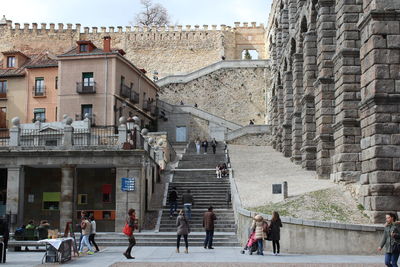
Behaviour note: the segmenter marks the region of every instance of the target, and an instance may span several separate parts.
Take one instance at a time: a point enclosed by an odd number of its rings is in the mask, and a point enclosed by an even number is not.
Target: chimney
[[[110,36],[106,36],[102,39],[104,39],[103,44],[103,48],[104,52],[111,52],[111,38]]]

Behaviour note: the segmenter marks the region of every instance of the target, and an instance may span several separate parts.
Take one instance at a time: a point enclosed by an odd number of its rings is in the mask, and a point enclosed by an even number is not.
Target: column
[[[293,106],[293,101],[292,76],[292,72],[287,70],[284,74],[284,113],[283,136],[283,155],[286,157],[291,157],[292,153],[292,116],[294,107]]]
[[[304,57],[303,70],[304,74],[303,83],[304,93],[301,104],[302,104],[302,110],[301,114],[302,124],[302,161],[308,170],[315,170],[316,162],[316,154],[315,133],[316,129],[315,118],[315,112],[314,83],[316,79],[317,67],[317,37],[315,31],[309,31],[302,34],[304,38],[303,45]]]
[[[301,113],[302,109],[301,104],[301,100],[304,92],[303,89],[303,53],[294,53],[293,56],[293,68],[292,66],[293,74],[293,97],[294,109],[292,119],[292,155],[291,159],[294,163],[298,164],[302,164],[302,154],[301,150],[302,146],[302,124]]]
[[[139,228],[144,220],[145,212],[145,191],[145,187],[144,176],[141,168],[121,167],[116,167],[116,211],[115,228],[115,232],[120,232],[125,224],[128,210],[132,208],[135,209],[137,217],[139,220]],[[121,183],[123,177],[136,178],[135,183],[135,191],[125,192],[121,190]]]
[[[336,40],[337,46],[336,53],[334,57],[335,93],[335,116],[336,120],[333,126],[334,132],[334,142],[335,152],[332,158],[333,163],[332,168],[331,180],[335,182],[354,182],[358,181],[361,173],[361,163],[359,158],[361,150],[360,146],[361,130],[359,121],[358,106],[361,100],[360,89],[360,77],[361,73],[360,56],[360,33],[357,26],[359,16],[362,12],[362,6],[355,1],[345,1],[341,0],[336,2],[336,11],[337,31]]]
[[[319,7],[318,11],[317,24],[318,40],[317,44],[318,54],[317,62],[318,68],[318,76],[314,85],[315,89],[315,110],[316,132],[317,157],[316,162],[316,170],[319,179],[329,179],[331,171],[331,155],[334,149],[333,136],[333,130],[332,126],[334,122],[334,94],[333,63],[332,59],[335,52],[336,34],[335,23],[336,25],[335,6],[335,1],[326,0],[318,2]]]
[[[364,14],[362,20],[358,23],[361,33],[361,45],[360,53],[361,63],[361,102],[360,106],[361,128],[361,156],[362,164],[360,182],[362,186],[360,191],[362,203],[370,215],[374,223],[382,223],[385,219],[385,212],[400,212],[400,192],[399,188],[400,174],[400,65],[400,2],[383,0],[364,0]]]
[[[64,230],[67,222],[72,222],[74,218],[74,179],[76,179],[75,174],[75,166],[67,165],[69,166],[62,166],[61,171],[61,186],[60,207],[59,205],[60,211],[60,231]]]
[[[6,209],[6,213],[16,217],[17,221],[17,225],[22,225],[24,221],[24,191],[25,177],[24,170],[22,166],[17,166],[15,167],[9,167],[7,170],[7,192]]]

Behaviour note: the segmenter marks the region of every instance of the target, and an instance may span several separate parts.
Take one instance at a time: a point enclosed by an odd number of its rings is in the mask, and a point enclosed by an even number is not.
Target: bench
[[[36,240],[9,240],[8,245],[9,252],[10,251],[21,251],[21,247],[26,247],[24,246],[31,247],[35,247],[36,249],[32,251],[40,251],[40,252],[45,251],[45,248],[46,246],[47,245],[38,243]],[[44,248],[42,249],[38,249],[39,247]],[[29,250],[31,251],[33,250]]]

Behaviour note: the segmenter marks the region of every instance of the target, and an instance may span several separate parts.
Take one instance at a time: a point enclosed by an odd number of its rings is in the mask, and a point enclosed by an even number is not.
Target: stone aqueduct
[[[383,220],[385,211],[400,211],[400,37],[400,1],[396,0],[274,0],[267,31],[268,47],[272,62],[272,69],[274,80],[268,99],[268,123],[273,126],[273,147],[295,162],[310,170],[316,170],[319,179],[330,179],[336,182],[360,182],[360,201],[376,223]]]

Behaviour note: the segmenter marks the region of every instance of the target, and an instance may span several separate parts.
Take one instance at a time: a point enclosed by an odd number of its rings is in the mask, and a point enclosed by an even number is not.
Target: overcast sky
[[[18,23],[30,23],[34,22],[39,23],[79,23],[83,26],[127,26],[133,19],[135,14],[140,11],[140,0],[49,0],[0,0],[0,15],[6,15],[6,18]],[[153,2],[161,4],[168,9],[173,23],[184,25],[201,25],[224,24],[232,26],[235,21],[264,23],[266,24],[272,0],[153,0]]]

